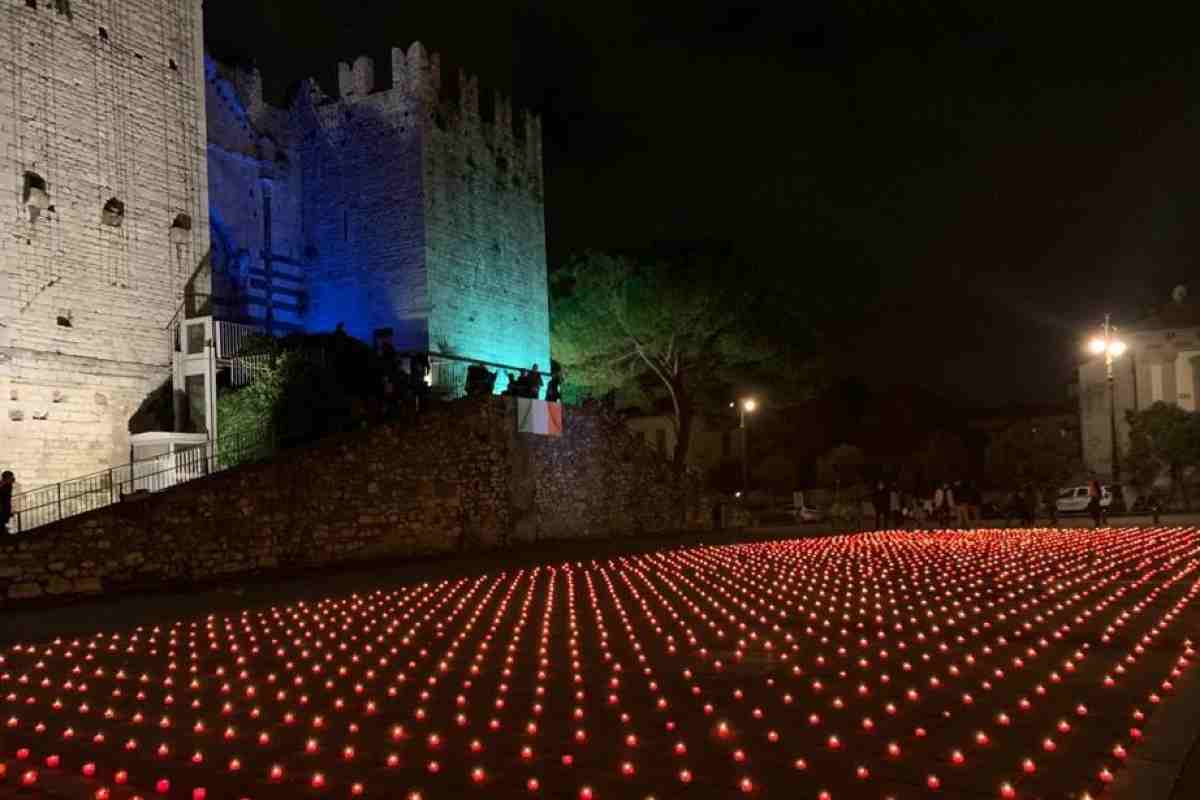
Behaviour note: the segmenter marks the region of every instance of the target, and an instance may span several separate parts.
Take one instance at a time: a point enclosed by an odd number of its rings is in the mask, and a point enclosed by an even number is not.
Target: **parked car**
[[[808,506],[793,507],[792,512],[797,521],[803,523],[814,523],[822,521],[824,517],[823,513],[818,509]]]
[[[1090,498],[1088,485],[1065,488],[1060,491],[1055,504],[1059,513],[1081,513],[1087,511]],[[1114,501],[1114,495],[1110,486],[1102,486],[1102,490],[1100,502],[1102,508],[1107,509],[1111,507]]]
[[[825,518],[823,513],[815,507],[807,503],[803,492],[793,492],[793,504],[788,508],[796,521],[802,523],[813,523],[821,521]]]

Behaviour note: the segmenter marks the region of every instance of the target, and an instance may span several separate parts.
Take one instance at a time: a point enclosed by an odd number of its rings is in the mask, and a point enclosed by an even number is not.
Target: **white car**
[[[812,507],[804,506],[791,508],[793,515],[799,523],[814,523],[823,520],[823,515],[819,510]]]
[[[1061,513],[1078,513],[1087,511],[1090,498],[1088,485],[1063,488],[1059,493],[1056,503],[1057,510]],[[1106,509],[1110,507],[1114,498],[1109,486],[1102,486],[1100,503],[1101,507]]]
[[[803,492],[793,492],[793,504],[788,509],[798,523],[812,523],[821,521],[824,517],[820,510],[807,504]]]

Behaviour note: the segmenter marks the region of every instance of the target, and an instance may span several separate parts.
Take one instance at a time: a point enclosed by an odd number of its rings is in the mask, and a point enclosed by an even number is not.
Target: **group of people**
[[[529,370],[520,369],[517,374],[506,372],[507,382],[503,395],[534,399],[541,397],[544,378],[538,364],[534,363]],[[489,370],[481,364],[472,364],[467,370],[465,393],[469,396],[493,394],[497,373]],[[546,384],[545,400],[549,402],[559,402],[561,398],[562,374],[561,369],[557,364],[553,364],[549,380]]]
[[[931,495],[923,499],[903,492],[896,486],[879,481],[872,495],[871,503],[875,516],[875,531],[890,527],[899,528],[935,524],[942,527],[970,528],[981,520],[982,492],[971,482],[944,483],[938,486]]]
[[[874,529],[918,527],[932,524],[943,528],[970,529],[982,519],[983,500],[981,491],[972,483],[965,481],[941,484],[924,500],[903,492],[894,485],[879,481],[871,496],[871,505],[874,512]],[[1014,522],[1022,526],[1032,526],[1043,516],[1051,526],[1058,527],[1057,493],[1053,487],[1040,492],[1033,484],[1025,484],[1012,492],[1001,511],[1005,527],[1011,527]],[[1088,482],[1088,512],[1095,526],[1107,525],[1107,509],[1103,504],[1104,488],[1098,480]]]

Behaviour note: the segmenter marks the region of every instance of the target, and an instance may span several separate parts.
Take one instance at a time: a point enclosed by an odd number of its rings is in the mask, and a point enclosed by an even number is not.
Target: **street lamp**
[[[1089,341],[1088,348],[1095,356],[1103,355],[1104,359],[1110,404],[1110,423],[1111,457],[1114,482],[1118,482],[1120,477],[1119,450],[1117,436],[1114,371],[1112,362],[1126,351],[1127,346],[1117,335],[1116,327],[1110,324],[1110,316],[1106,314],[1101,334]]]
[[[748,428],[746,422],[746,415],[754,413],[758,406],[757,399],[750,397],[729,403],[731,408],[737,408],[739,415],[739,428],[741,432],[742,490],[742,496],[748,496]]]

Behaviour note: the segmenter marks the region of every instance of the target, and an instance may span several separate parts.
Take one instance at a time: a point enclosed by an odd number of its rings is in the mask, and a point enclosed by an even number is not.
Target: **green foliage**
[[[766,291],[751,282],[751,272],[728,257],[709,253],[689,254],[667,262],[588,252],[555,271],[551,291],[551,333],[554,358],[564,366],[569,398],[585,394],[597,396],[616,390],[648,400],[666,396],[672,401],[672,416],[676,431],[675,467],[682,472],[694,414],[699,410],[724,408],[734,388],[768,381],[779,395],[789,394],[811,376],[796,355],[795,340],[803,338],[799,326],[790,337],[770,336],[779,320],[768,306]]]
[[[1161,472],[1166,471],[1172,479],[1172,491],[1181,493],[1185,510],[1190,508],[1190,499],[1184,479],[1186,469],[1200,465],[1200,415],[1160,401],[1144,410],[1126,414],[1130,427],[1130,449],[1125,463],[1131,472],[1132,482],[1141,487],[1149,486]]]
[[[1075,440],[1057,427],[1045,425],[1037,426],[1022,422],[1010,426],[991,441],[987,451],[987,473],[992,483],[997,486],[1011,488],[1030,483],[1042,490],[1062,488],[1082,467]]]
[[[364,405],[380,382],[379,366],[367,345],[343,334],[296,336],[278,340],[260,336],[246,351],[262,355],[251,383],[235,390],[223,390],[218,397],[218,439],[223,442],[249,442],[271,437],[284,442],[302,441],[356,426],[363,419]]]

